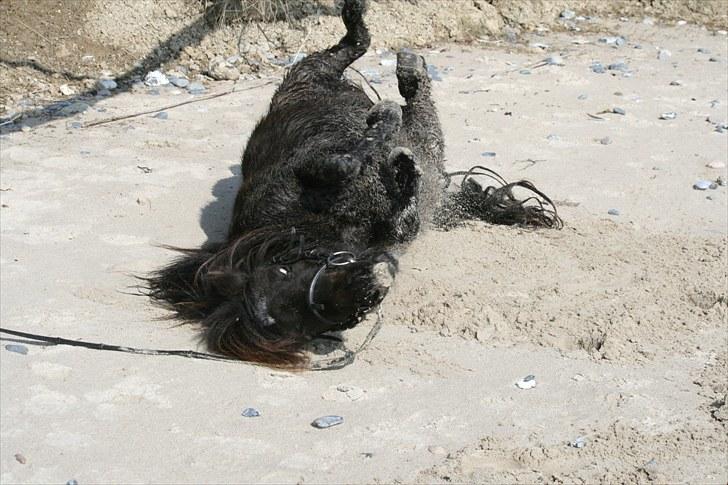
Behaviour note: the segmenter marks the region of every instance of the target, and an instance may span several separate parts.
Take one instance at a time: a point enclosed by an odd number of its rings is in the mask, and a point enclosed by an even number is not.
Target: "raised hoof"
[[[406,99],[410,99],[416,95],[418,89],[428,81],[427,69],[423,57],[408,51],[401,51],[397,53],[397,65],[396,72],[400,94]]]

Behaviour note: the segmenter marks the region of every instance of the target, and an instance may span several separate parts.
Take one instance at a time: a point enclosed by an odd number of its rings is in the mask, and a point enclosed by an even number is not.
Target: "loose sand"
[[[726,169],[707,169],[706,163],[728,161],[728,138],[705,119],[723,123],[728,117],[727,38],[693,26],[659,27],[623,21],[609,26],[630,41],[619,49],[595,42],[599,36],[550,35],[532,38],[550,49],[513,49],[496,44],[422,52],[443,76],[434,89],[447,141],[448,168],[485,164],[511,179],[528,177],[556,200],[567,227],[560,231],[530,231],[472,223],[449,232],[427,231],[401,257],[401,274],[383,306],[383,330],[353,365],[335,372],[289,373],[246,365],[30,345],[27,356],[1,349],[1,483],[94,483],[591,482],[726,482],[727,303],[726,286],[727,189],[693,191],[695,180],[726,177]],[[158,319],[166,313],[127,291],[136,281],[129,275],[157,268],[172,256],[154,244],[191,246],[222,237],[237,182],[239,154],[275,87],[267,86],[170,110],[167,121],[147,116],[93,128],[71,129],[65,119],[1,137],[1,325],[30,332],[151,348],[196,348],[195,330]],[[162,89],[159,96],[125,93],[99,102],[76,121],[86,122],[186,100],[190,95]],[[382,71],[382,95],[398,99],[393,69],[371,54],[356,67]],[[329,413],[344,416],[344,424],[324,431],[310,427],[312,419]],[[608,65],[623,59],[634,74],[591,72],[593,60]],[[518,71],[558,52],[566,64]],[[345,334],[351,348],[364,338],[371,321]],[[536,376],[536,388],[521,391],[513,383],[530,373]],[[602,121],[587,116],[621,106],[627,115],[599,114]],[[260,418],[241,417],[245,407],[260,409]],[[669,60],[657,60],[657,47],[672,51]],[[658,120],[667,111],[678,112],[675,121]],[[566,445],[584,436],[583,449]],[[262,81],[244,81],[237,86],[245,89]],[[215,93],[233,85],[217,83]]]

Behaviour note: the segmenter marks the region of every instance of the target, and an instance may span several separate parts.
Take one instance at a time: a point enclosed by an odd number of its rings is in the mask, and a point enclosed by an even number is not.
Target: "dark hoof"
[[[400,94],[407,100],[415,96],[419,88],[428,82],[427,68],[423,57],[408,51],[401,51],[397,53],[397,65],[396,72]]]
[[[416,197],[418,192],[419,182],[423,172],[415,160],[414,154],[408,149],[403,147],[395,147],[388,157],[394,171],[394,178],[399,191],[400,204],[405,205],[409,202],[411,198]]]

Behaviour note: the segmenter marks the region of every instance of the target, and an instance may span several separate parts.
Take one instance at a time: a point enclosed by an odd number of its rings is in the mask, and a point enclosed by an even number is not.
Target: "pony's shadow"
[[[208,239],[202,246],[207,247],[225,242],[228,234],[228,230],[231,219],[235,199],[242,180],[241,169],[240,165],[235,164],[229,167],[232,176],[220,180],[213,186],[212,193],[214,199],[201,209],[199,224]]]

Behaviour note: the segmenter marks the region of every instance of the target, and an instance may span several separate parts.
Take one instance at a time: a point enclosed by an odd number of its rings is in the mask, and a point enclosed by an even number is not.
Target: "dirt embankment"
[[[332,32],[343,33],[335,0],[277,0],[288,5],[280,21],[235,21],[222,25],[206,15],[203,3],[196,0],[123,0],[112,2],[77,0],[72,3],[61,0],[7,0],[0,3],[0,78],[0,116],[6,118],[32,109],[58,98],[98,94],[97,80],[102,77],[116,78],[124,85],[160,65],[183,73],[193,80],[206,81],[211,60],[222,57],[230,60],[243,78],[255,77],[258,73],[284,64],[290,54],[311,52],[329,44]],[[667,22],[680,20],[719,29],[728,27],[728,2],[724,0],[621,0],[615,3],[595,0],[386,0],[371,2],[368,18],[375,48],[392,49],[404,46],[423,47],[445,42],[479,42],[501,39],[518,44],[520,34],[526,31],[570,30],[604,30],[599,16],[648,17]]]

